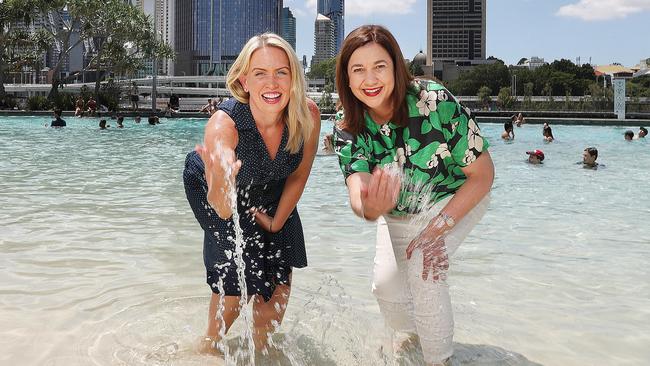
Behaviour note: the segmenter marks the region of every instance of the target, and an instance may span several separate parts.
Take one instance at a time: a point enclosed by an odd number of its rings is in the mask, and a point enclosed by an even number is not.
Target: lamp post
[[[157,58],[158,57],[154,56],[153,61],[153,70],[152,87],[151,91],[152,105],[152,112],[155,113],[157,112]],[[153,25],[154,31],[154,35],[156,42],[158,41],[157,26],[157,15],[154,11],[154,20]]]

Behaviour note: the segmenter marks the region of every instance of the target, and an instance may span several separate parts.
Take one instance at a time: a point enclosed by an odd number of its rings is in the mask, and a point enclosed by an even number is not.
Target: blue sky
[[[650,58],[650,0],[487,0],[487,55],[501,58],[509,64],[516,63],[521,57],[541,56],[547,61],[563,58],[574,60],[580,55],[582,64],[588,62],[590,57],[594,65],[618,62],[626,66],[637,65],[641,59]],[[405,57],[410,59],[422,48],[426,53],[426,0],[346,0],[345,29],[346,34],[360,25],[372,23],[381,24],[389,28],[399,42]],[[297,24],[297,52],[300,58],[306,54],[309,60],[313,54],[313,32],[316,13],[316,0],[284,0],[284,5],[292,8]]]

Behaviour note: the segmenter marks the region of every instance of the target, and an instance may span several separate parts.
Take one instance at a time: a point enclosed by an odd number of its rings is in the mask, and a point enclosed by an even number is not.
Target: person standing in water
[[[543,137],[545,142],[553,142],[554,140],[552,129],[548,123],[544,123],[543,126]]]
[[[514,140],[515,137],[513,123],[516,119],[516,116],[513,115],[510,121],[506,121],[504,124],[504,131],[501,136],[503,140]]]
[[[251,38],[245,45],[227,75],[227,87],[234,97],[220,105],[205,127],[204,145],[187,155],[183,176],[187,198],[196,218],[204,231],[204,259],[207,281],[212,293],[208,314],[208,327],[200,347],[202,352],[218,353],[217,345],[239,315],[240,296],[244,296],[253,301],[254,342],[257,350],[265,350],[269,336],[282,321],[289,299],[293,268],[301,268],[307,265],[302,225],[296,206],[306,184],[318,146],[320,127],[320,113],[315,103],[307,98],[305,82],[298,59],[289,43],[271,32]],[[233,214],[228,193],[232,190],[237,190],[236,208],[244,238],[243,255],[247,293],[242,293],[238,282],[237,265],[233,257],[235,252]],[[216,316],[222,314],[223,323]]]
[[[494,175],[493,163],[487,150],[488,144],[470,113],[440,83],[424,80],[413,80],[406,67],[402,53],[392,34],[382,26],[364,25],[351,32],[345,39],[337,60],[336,84],[343,111],[340,122],[335,126],[335,148],[348,190],[351,208],[357,216],[378,223],[375,264],[373,274],[373,291],[387,325],[396,332],[409,334],[419,340],[427,365],[445,365],[453,353],[453,318],[446,276],[450,257],[486,210]]]

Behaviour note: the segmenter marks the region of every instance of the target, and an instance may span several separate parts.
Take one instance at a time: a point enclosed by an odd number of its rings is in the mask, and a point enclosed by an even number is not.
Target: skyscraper
[[[175,40],[174,45],[177,56],[174,72],[175,75],[220,75],[225,74],[238,55],[244,45],[252,36],[266,32],[281,34],[281,24],[282,0],[175,0]]]
[[[295,52],[296,46],[296,19],[293,15],[291,11],[288,7],[284,7],[282,10],[281,22],[282,26],[282,31],[281,35],[292,47]]]
[[[486,36],[486,0],[428,0],[427,7],[427,37],[428,41],[427,54],[427,64],[431,65],[432,61],[482,60],[486,58],[485,54]]]
[[[315,53],[311,61],[312,68],[316,64],[336,56],[334,30],[334,25],[332,20],[322,14],[318,14],[315,23],[314,41],[315,49]]]
[[[160,40],[163,41],[173,47],[174,41],[174,21],[173,16],[175,13],[173,8],[174,4],[174,0],[128,0],[132,5],[138,8],[145,14],[156,20],[156,32]],[[158,60],[158,73],[165,75],[173,75],[173,60]],[[153,61],[149,60],[146,65],[143,74],[150,75],[153,70]]]
[[[344,23],[344,0],[317,0],[317,13],[325,16],[332,20],[334,32],[335,50],[335,54],[339,52],[345,36]]]

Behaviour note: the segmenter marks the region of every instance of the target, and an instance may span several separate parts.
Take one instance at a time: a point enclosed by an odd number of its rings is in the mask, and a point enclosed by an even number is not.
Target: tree
[[[482,86],[478,91],[477,95],[479,100],[486,109],[489,107],[489,103],[491,102],[491,95],[492,91],[490,88],[486,86]]]
[[[173,50],[157,37],[150,18],[136,8],[121,0],[50,0],[54,9],[43,13],[44,18],[64,25],[56,28],[52,22],[46,29],[59,52],[59,60],[53,68],[52,86],[49,98],[54,99],[60,85],[72,80],[77,75],[72,75],[62,79],[60,74],[66,58],[74,48],[85,42],[92,47],[91,59],[81,72],[94,69],[98,76],[94,92],[99,93],[100,81],[111,72],[132,72],[142,67],[145,61],[154,58],[173,58]],[[64,17],[62,11],[65,7],[68,16]]]
[[[156,33],[149,17],[136,8],[127,4],[121,0],[104,0],[102,15],[99,19],[93,22],[94,30],[91,34],[95,41],[95,54],[88,64],[87,68],[96,70],[97,74],[95,92],[99,93],[100,83],[106,76],[113,72],[125,74],[133,73],[142,68],[147,60],[155,58],[174,58],[174,52],[169,45],[165,44]]]
[[[513,106],[516,99],[516,98],[512,96],[511,89],[508,87],[503,87],[499,90],[498,97],[498,102],[502,109],[507,110],[508,110]]]
[[[4,86],[6,72],[12,70],[19,70],[27,66],[32,66],[36,64],[40,55],[47,47],[47,39],[42,32],[37,32],[32,34],[22,25],[29,24],[34,13],[50,7],[50,3],[46,1],[36,0],[0,0],[0,99],[4,99],[6,93]]]
[[[500,90],[501,87],[510,86],[511,80],[511,74],[506,65],[498,61],[492,64],[479,65],[475,67],[470,71],[463,73],[455,80],[450,83],[449,89],[456,95],[476,95],[482,86],[486,86],[493,90]]]
[[[524,101],[524,106],[527,110],[532,109],[532,97],[534,88],[534,84],[531,82],[529,82],[524,84],[524,96],[523,103]]]
[[[307,74],[308,78],[313,79],[325,79],[325,83],[335,83],[336,61],[335,57],[329,59],[316,64],[312,66],[310,70]]]
[[[571,89],[568,87],[566,87],[565,90],[565,107],[564,105],[565,110],[570,110],[571,104]]]
[[[334,113],[336,107],[331,94],[334,90],[333,83],[327,83],[324,89],[320,100],[318,104],[321,111],[325,113]]]
[[[412,62],[411,61],[408,65],[409,72],[414,76],[423,76],[424,74],[424,72],[420,64]]]
[[[522,58],[518,61],[517,65],[522,66],[520,65],[524,65],[528,60],[527,58]]]
[[[554,102],[553,94],[553,90],[552,86],[550,82],[547,82],[544,87],[543,91],[543,95],[547,96],[547,100],[552,103],[553,102]]]

